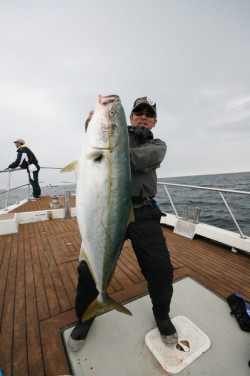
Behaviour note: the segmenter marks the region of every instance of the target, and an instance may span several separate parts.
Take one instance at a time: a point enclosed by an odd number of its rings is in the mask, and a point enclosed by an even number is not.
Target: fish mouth
[[[90,149],[92,149],[92,153],[99,153],[107,151],[111,151],[117,146],[116,133],[117,124],[116,123],[117,119],[115,118],[119,115],[120,107],[120,97],[117,95],[111,95],[105,96],[99,95],[97,100],[94,114],[91,120],[86,133],[88,137],[87,144]]]
[[[103,96],[99,95],[98,97],[99,101],[100,104],[104,105],[108,105],[113,103],[118,99],[120,99],[118,95],[113,95]]]
[[[93,151],[98,151],[96,152],[101,151],[99,152],[109,150],[113,149],[110,147],[100,147],[92,145],[89,145],[89,146],[92,150]]]

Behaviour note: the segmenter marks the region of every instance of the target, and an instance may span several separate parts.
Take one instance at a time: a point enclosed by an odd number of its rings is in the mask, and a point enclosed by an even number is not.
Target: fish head
[[[90,122],[87,129],[87,140],[88,146],[94,149],[107,150],[113,150],[117,145],[120,141],[122,134],[126,128],[126,120],[125,115],[120,99],[118,95],[114,95],[104,96],[99,95],[96,104],[95,108],[94,113]]]

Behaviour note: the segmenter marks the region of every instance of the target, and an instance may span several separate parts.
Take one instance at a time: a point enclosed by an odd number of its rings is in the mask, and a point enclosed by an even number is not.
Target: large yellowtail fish
[[[112,95],[98,97],[93,115],[86,131],[82,153],[78,165],[76,203],[77,219],[82,239],[82,247],[80,253],[80,258],[85,259],[94,278],[99,295],[89,306],[83,316],[83,321],[87,321],[98,313],[112,308],[123,313],[132,314],[126,308],[116,302],[108,295],[107,290],[115,268],[124,240],[127,225],[132,218],[131,201],[131,181],[127,126],[124,111],[118,96]]]

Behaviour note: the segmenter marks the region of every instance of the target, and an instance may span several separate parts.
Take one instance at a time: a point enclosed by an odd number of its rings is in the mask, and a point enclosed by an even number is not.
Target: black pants
[[[145,205],[135,210],[135,222],[129,224],[127,231],[126,237],[131,239],[132,245],[140,266],[142,273],[147,281],[149,294],[152,302],[154,317],[160,319],[164,319],[168,317],[173,290],[172,281],[173,283],[173,268],[171,263],[169,254],[160,224],[161,213],[158,208],[150,205]],[[87,307],[90,303],[98,294],[95,284],[87,265],[85,261],[81,261],[78,267],[78,272],[79,276],[78,281],[75,305],[76,315],[79,321],[81,321],[82,316]]]
[[[36,164],[37,170],[38,171],[29,172],[29,170],[27,170],[29,176],[29,180],[31,185],[33,189],[33,196],[35,197],[39,197],[41,194],[41,189],[39,184],[38,177],[40,169],[41,168],[37,165]]]

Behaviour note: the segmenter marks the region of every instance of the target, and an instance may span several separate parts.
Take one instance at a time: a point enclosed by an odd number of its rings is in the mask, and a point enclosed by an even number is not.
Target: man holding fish
[[[119,97],[113,96],[99,96],[94,111],[91,111],[86,122],[85,142],[81,158],[74,168],[78,169],[76,206],[77,210],[77,218],[82,239],[82,245],[78,270],[79,275],[77,289],[75,310],[78,321],[69,338],[68,345],[72,351],[78,351],[84,344],[90,327],[97,313],[105,311],[111,308],[126,314],[131,314],[127,309],[110,298],[107,293],[107,289],[115,268],[124,240],[130,239],[142,272],[148,284],[148,289],[152,304],[153,313],[158,328],[164,342],[168,344],[178,343],[178,336],[176,330],[169,317],[170,304],[173,291],[173,269],[163,233],[160,224],[161,212],[154,198],[157,192],[157,179],[156,170],[164,159],[166,152],[166,144],[162,140],[153,138],[152,128],[157,124],[156,103],[147,97],[142,97],[135,100],[130,117],[131,126],[127,127],[125,116]]]

